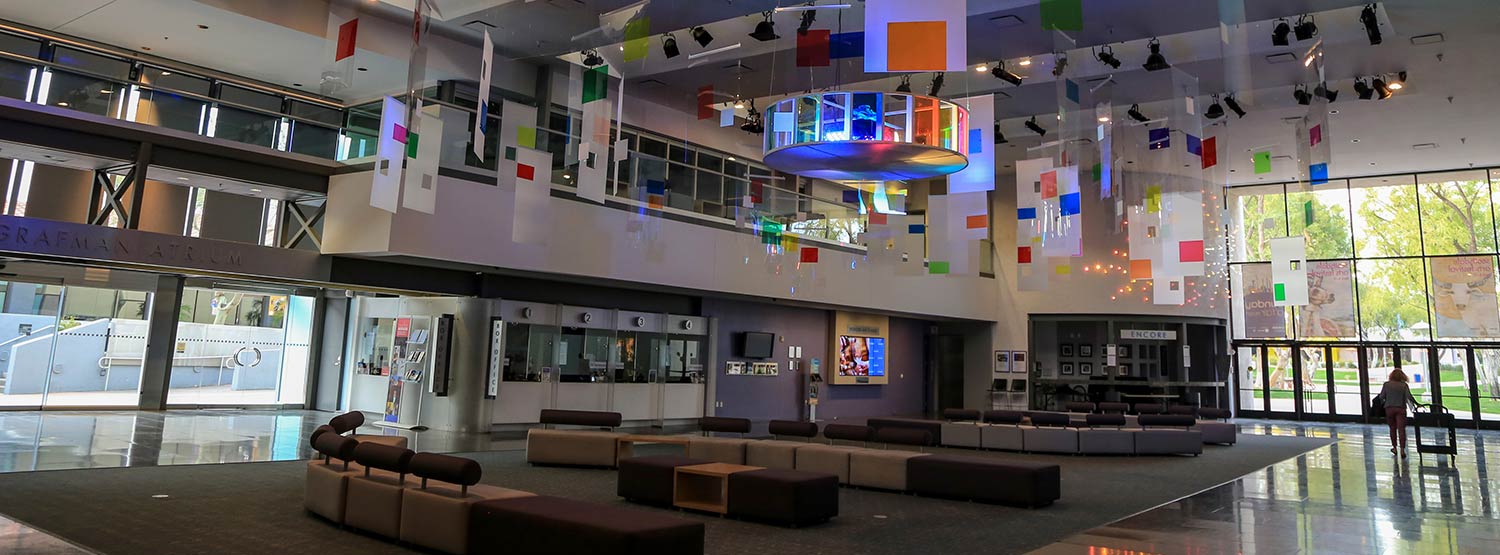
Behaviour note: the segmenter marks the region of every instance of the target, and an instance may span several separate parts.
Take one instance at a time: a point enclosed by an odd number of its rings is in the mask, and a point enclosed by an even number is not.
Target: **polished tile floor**
[[[1500,431],[1458,430],[1458,457],[1418,455],[1413,437],[1408,459],[1395,458],[1384,426],[1266,421],[1241,421],[1242,433],[1331,437],[1340,441],[1178,501],[1068,538],[1029,555],[1089,554],[1094,555],[1157,554],[1282,554],[1305,553],[1354,554],[1500,554],[1500,483],[1488,471],[1488,463],[1500,460]],[[1427,442],[1446,441],[1446,435],[1427,437]]]
[[[1339,441],[1176,502],[1065,539],[1032,554],[1273,554],[1500,553],[1500,484],[1488,474],[1489,461],[1500,461],[1500,431],[1459,430],[1457,459],[1415,454],[1404,461],[1392,456],[1384,426],[1268,421],[1241,421],[1242,433],[1331,437]],[[186,410],[162,412],[0,412],[0,473],[63,469],[298,460],[312,457],[304,437],[333,414],[310,411]],[[366,426],[359,433],[405,434],[415,449],[452,452],[525,448],[517,436],[398,431]],[[0,516],[0,553],[55,555],[88,553],[50,535]]]

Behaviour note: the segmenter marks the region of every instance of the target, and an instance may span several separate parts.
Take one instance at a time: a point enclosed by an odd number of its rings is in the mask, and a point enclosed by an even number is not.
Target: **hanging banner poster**
[[[1437,338],[1479,338],[1500,336],[1500,301],[1497,301],[1494,259],[1489,256],[1437,258],[1431,259],[1433,308],[1435,315]]]
[[[411,318],[397,318],[391,354],[391,361],[392,367],[383,421],[395,423],[399,421],[399,415],[405,370],[404,365],[406,354],[406,344],[411,332]]]
[[[1270,266],[1265,264],[1249,264],[1241,266],[1241,287],[1243,302],[1244,333],[1246,338],[1287,338],[1286,319],[1286,308],[1275,305],[1272,279]]]
[[[1346,261],[1321,261],[1308,263],[1308,304],[1298,309],[1298,338],[1353,338],[1357,336],[1357,324],[1353,294],[1353,280],[1351,264]]]

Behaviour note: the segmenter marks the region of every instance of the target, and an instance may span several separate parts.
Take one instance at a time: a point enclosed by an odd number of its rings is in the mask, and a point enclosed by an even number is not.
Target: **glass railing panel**
[[[101,116],[120,117],[120,108],[126,93],[123,86],[117,83],[99,78],[62,71],[48,71],[43,80],[46,85],[39,93],[39,102],[47,105],[65,108]]]
[[[4,59],[0,59],[0,96],[15,99],[24,100],[29,89],[28,84],[35,70],[35,66],[19,62]]]
[[[208,111],[208,103],[168,92],[140,88],[133,116],[135,122],[197,134],[204,130]]]
[[[341,135],[338,128],[322,126],[301,121],[293,121],[291,129],[291,135],[289,143],[289,151],[296,153],[332,160],[336,158]]]
[[[275,144],[276,134],[281,118],[256,112],[221,106],[217,108],[210,120],[209,131],[210,136],[263,147],[273,148]]]

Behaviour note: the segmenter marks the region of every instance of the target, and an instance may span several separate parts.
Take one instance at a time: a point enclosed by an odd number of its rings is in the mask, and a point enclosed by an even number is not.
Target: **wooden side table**
[[[680,466],[675,468],[673,505],[680,508],[716,513],[721,515],[727,513],[728,495],[728,477],[734,473],[764,469],[760,467],[722,463],[711,463],[707,464]]]

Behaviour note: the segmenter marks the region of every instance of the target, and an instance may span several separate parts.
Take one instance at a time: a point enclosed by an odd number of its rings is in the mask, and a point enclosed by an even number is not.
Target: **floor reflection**
[[[163,412],[112,411],[108,412],[0,412],[0,473],[85,468],[253,462],[307,459],[313,456],[305,439],[316,426],[326,423],[333,413],[299,410],[178,410]],[[416,432],[367,426],[359,433],[405,435],[414,450],[449,452],[523,448],[521,440],[498,439],[487,434],[460,434],[437,431]]]
[[[1225,553],[1264,554],[1302,553],[1367,554],[1406,553],[1500,553],[1500,520],[1496,520],[1494,494],[1500,487],[1488,473],[1487,462],[1500,454],[1500,431],[1459,430],[1457,457],[1417,454],[1414,440],[1407,460],[1393,456],[1384,425],[1248,421],[1240,423],[1241,433],[1335,438],[1338,442],[1162,507],[1066,539],[1032,554],[1202,554]],[[1427,442],[1446,441],[1445,436],[1428,435]]]

